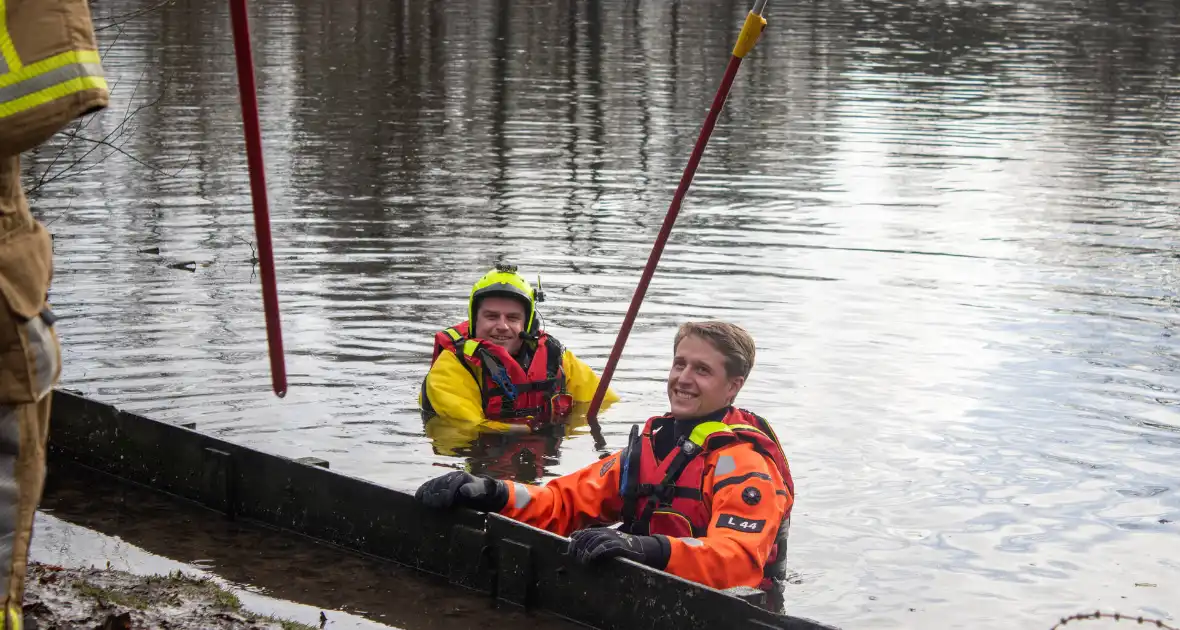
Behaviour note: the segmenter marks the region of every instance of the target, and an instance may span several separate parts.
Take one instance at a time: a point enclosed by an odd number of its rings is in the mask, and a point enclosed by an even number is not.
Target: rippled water
[[[720,317],[746,325],[759,340],[757,366],[739,402],[771,418],[785,442],[799,492],[792,536],[790,611],[852,628],[1048,628],[1061,615],[1100,608],[1172,619],[1180,615],[1180,354],[1177,350],[1178,108],[1180,8],[1165,1],[932,2],[774,1],[763,40],[743,65],[613,381],[624,399],[601,417],[611,449],[620,446],[630,424],[665,409],[663,386],[674,328],[686,318]],[[258,276],[251,263],[253,227],[226,3],[105,0],[95,6],[115,103],[81,132],[121,148],[61,139],[25,161],[38,212],[55,235],[57,275],[51,298],[62,315],[66,386],[157,418],[198,422],[198,428],[276,453],[329,458],[333,468],[406,490],[463,462],[527,479],[569,472],[598,456],[585,429],[524,444],[489,438],[467,447],[427,437],[416,410],[417,389],[429,361],[431,332],[462,319],[470,283],[501,257],[544,279],[547,327],[597,369],[601,370],[748,5],[735,2],[689,3],[490,1],[437,3],[253,2],[253,26],[290,391],[282,401],[271,394]]]

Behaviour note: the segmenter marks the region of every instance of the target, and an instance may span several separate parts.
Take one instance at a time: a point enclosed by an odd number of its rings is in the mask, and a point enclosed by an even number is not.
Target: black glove
[[[611,528],[600,527],[575,531],[570,537],[571,541],[566,553],[574,556],[584,564],[615,557],[623,557],[662,570],[666,567],[670,554],[670,544],[664,536],[633,535],[623,533]]]
[[[466,472],[455,471],[427,481],[417,489],[415,499],[429,507],[442,509],[459,506],[487,512],[498,512],[506,505],[508,498],[508,487],[501,481],[485,476],[476,477]]]

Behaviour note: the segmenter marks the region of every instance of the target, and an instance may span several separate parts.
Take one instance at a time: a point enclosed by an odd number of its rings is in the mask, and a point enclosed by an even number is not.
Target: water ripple
[[[1180,173],[1172,89],[1180,15],[1172,2],[905,3],[886,0],[788,2],[774,6],[770,28],[741,68],[614,378],[623,399],[601,417],[610,447],[620,446],[633,422],[665,409],[664,381],[673,332],[684,319],[719,317],[749,326],[758,340],[757,365],[739,401],[771,419],[785,443],[799,491],[792,534],[790,610],[850,628],[1045,628],[1062,615],[1099,608],[1175,618],[1180,549],[1180,394],[1175,240]],[[65,349],[64,387],[285,456],[324,456],[335,469],[406,490],[455,465],[540,480],[597,461],[585,427],[520,447],[534,456],[512,461],[513,444],[474,441],[457,449],[428,437],[415,408],[435,329],[463,319],[468,287],[485,268],[505,257],[545,281],[545,325],[595,368],[603,367],[729,52],[746,5],[518,2],[251,4],[290,394],[272,396],[232,48],[224,6],[180,0],[101,33],[114,104],[83,131],[113,143],[68,168],[91,148],[59,138],[25,158],[26,182],[59,177],[34,192],[34,210],[54,233],[55,281],[51,294]],[[139,0],[114,0],[94,7],[98,22],[147,6]]]

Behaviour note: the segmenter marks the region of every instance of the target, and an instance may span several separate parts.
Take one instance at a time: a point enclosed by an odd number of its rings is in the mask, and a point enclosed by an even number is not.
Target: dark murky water
[[[165,574],[179,570],[192,575],[211,577],[238,593],[247,609],[319,627],[321,611],[326,617],[325,630],[468,630],[526,626],[535,630],[575,630],[582,627],[544,613],[527,613],[509,606],[501,607],[491,598],[451,587],[444,579],[427,579],[414,570],[360,556],[265,527],[227,520],[222,515],[127,484],[119,483],[79,466],[52,465],[30,554],[37,561],[73,567],[109,567],[139,574]]]
[[[1166,1],[908,2],[818,0],[770,3],[770,28],[741,70],[613,382],[625,399],[602,417],[611,448],[619,446],[630,424],[664,409],[663,383],[674,327],[687,318],[721,317],[747,325],[760,341],[757,368],[739,401],[772,419],[786,443],[799,491],[790,562],[803,578],[790,597],[792,613],[861,628],[1048,628],[1058,616],[1100,608],[1175,619],[1180,613],[1180,368],[1177,266],[1180,9]],[[82,132],[123,150],[76,141],[60,156],[49,146],[27,162],[30,186],[94,149],[81,163],[39,189],[36,208],[54,232],[58,271],[52,298],[61,315],[68,387],[162,419],[198,421],[200,429],[284,455],[327,457],[334,468],[406,490],[462,460],[455,440],[430,441],[416,412],[416,392],[429,360],[431,332],[461,319],[469,284],[501,256],[544,278],[548,327],[597,369],[601,369],[724,65],[747,4],[603,2],[254,3],[254,34],[291,392],[283,401],[271,395],[259,286],[251,259],[252,219],[226,3],[106,0],[95,5],[116,104]],[[529,478],[567,472],[596,458],[590,436],[582,429],[522,446],[493,439],[463,450],[477,465]]]

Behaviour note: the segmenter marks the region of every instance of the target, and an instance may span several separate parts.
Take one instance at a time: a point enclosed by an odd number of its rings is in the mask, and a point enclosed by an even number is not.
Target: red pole
[[[754,7],[748,14],[730,60],[675,193],[636,290],[588,411],[587,419],[598,446],[605,445],[597,419],[597,413],[653,274],[680,209],[681,203],[687,192],[717,119],[722,109],[743,57],[752,49],[767,21],[760,16],[767,0],[757,0]]]
[[[254,70],[251,50],[246,0],[230,0],[230,5],[239,88],[247,150],[255,229],[258,245],[258,251],[273,389],[276,395],[281,398],[285,396],[287,385],[270,227]]]

